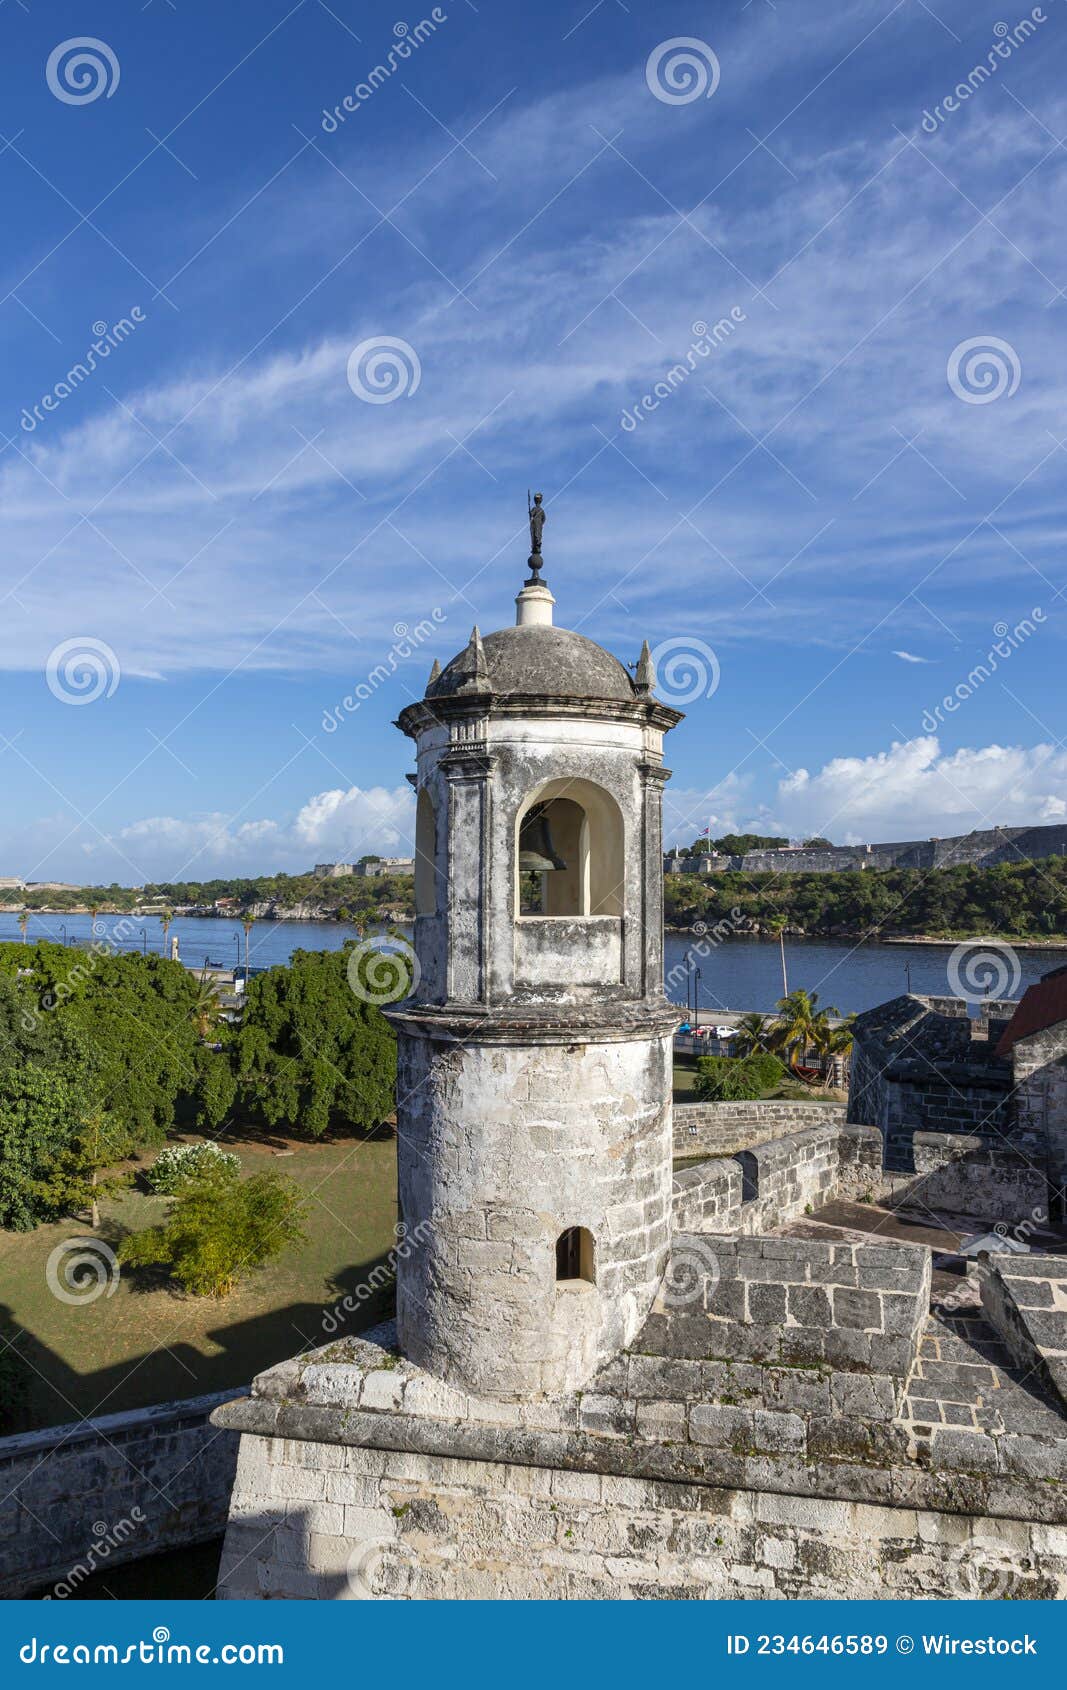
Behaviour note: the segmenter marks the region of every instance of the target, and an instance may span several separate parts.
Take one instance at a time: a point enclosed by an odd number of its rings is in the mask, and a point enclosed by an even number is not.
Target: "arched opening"
[[[595,1250],[592,1232],[583,1227],[569,1227],[560,1234],[556,1244],[556,1282],[581,1281],[595,1284]]]
[[[609,793],[588,780],[564,778],[545,783],[526,799],[519,811],[516,826],[516,914],[520,916],[622,916],[624,905],[624,824],[619,806]]]
[[[437,914],[436,847],[437,843],[436,817],[432,798],[428,789],[424,788],[418,792],[416,815],[414,890],[416,916]]]

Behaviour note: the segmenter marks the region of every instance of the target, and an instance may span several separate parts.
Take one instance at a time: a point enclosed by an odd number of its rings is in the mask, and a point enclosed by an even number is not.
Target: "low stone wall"
[[[1067,1404],[1067,1259],[1035,1255],[1023,1258],[996,1255],[983,1262],[981,1273],[982,1309],[1020,1367],[1036,1376],[1053,1398]]]
[[[913,1168],[907,1172],[883,1168],[883,1139],[877,1128],[830,1120],[797,1132],[688,1166],[674,1177],[674,1224],[677,1231],[757,1234],[773,1230],[835,1199],[876,1202],[906,1208],[911,1202],[922,1209],[992,1225],[1001,1222],[1013,1229],[1028,1221],[1046,1221],[1048,1192],[1044,1171],[1018,1152],[979,1138],[953,1134],[915,1133],[912,1142]]]
[[[206,1541],[224,1532],[237,1458],[237,1436],[211,1425],[209,1414],[238,1393],[230,1391],[0,1439],[0,1598],[19,1597],[53,1585],[56,1596],[70,1595],[91,1572],[166,1550]]]
[[[643,1330],[642,1343],[647,1349],[662,1344],[664,1355],[689,1355],[695,1342],[701,1357],[799,1367],[826,1366],[847,1372],[863,1371],[894,1387],[884,1395],[884,1413],[894,1413],[917,1351],[918,1337],[929,1310],[931,1258],[926,1248],[895,1243],[845,1244],[788,1238],[722,1237],[706,1234],[676,1236],[663,1294]],[[688,1257],[698,1258],[706,1271],[703,1306],[672,1306]],[[702,1315],[707,1323],[695,1341],[693,1325]]]
[[[781,1101],[676,1104],[674,1108],[674,1153],[676,1157],[694,1157],[705,1154],[726,1156],[811,1125],[832,1121],[844,1122],[847,1105],[840,1103],[801,1100],[797,1102]]]
[[[903,1207],[911,1195],[927,1210],[1003,1222],[1015,1228],[1024,1222],[1048,1220],[1049,1190],[1045,1171],[1022,1153],[977,1136],[916,1132],[910,1139],[910,1171],[886,1170],[881,1180],[880,1195]]]
[[[757,1234],[774,1229],[841,1196],[857,1196],[878,1185],[881,1175],[881,1138],[874,1128],[848,1127],[832,1120],[728,1156],[716,1157],[677,1172],[673,1184],[673,1218],[675,1231]]]

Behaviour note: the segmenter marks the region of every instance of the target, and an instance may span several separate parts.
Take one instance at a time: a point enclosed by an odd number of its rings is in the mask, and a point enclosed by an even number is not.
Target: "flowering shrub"
[[[173,1195],[191,1179],[212,1169],[226,1170],[236,1174],[240,1167],[239,1158],[232,1153],[222,1151],[212,1141],[197,1144],[169,1146],[162,1151],[147,1175],[148,1182],[154,1191],[163,1195]]]

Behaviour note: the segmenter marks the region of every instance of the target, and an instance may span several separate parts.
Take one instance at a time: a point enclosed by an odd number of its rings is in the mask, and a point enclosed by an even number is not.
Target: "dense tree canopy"
[[[378,1007],[359,998],[348,982],[349,945],[340,952],[295,951],[288,967],[276,967],[250,981],[241,1026],[235,1041],[236,1070],[243,1104],[257,1110],[269,1125],[304,1130],[318,1137],[335,1127],[373,1129],[392,1113],[395,1103],[396,1039]]]
[[[738,910],[741,925],[750,924],[765,932],[776,915],[784,918],[789,931],[819,936],[924,934],[934,936],[1004,935],[1040,939],[1067,935],[1067,858],[1050,858],[1039,862],[1006,864],[988,868],[970,864],[930,871],[908,869],[851,871],[831,873],[668,875],[665,880],[665,918],[668,925],[686,927],[698,919],[710,923]]]
[[[43,941],[34,944],[0,943],[0,1226],[20,1228],[89,1206],[108,1185],[103,1172],[139,1147],[158,1145],[177,1123],[219,1125],[234,1100],[235,1084],[227,1057],[202,1045],[197,1030],[198,985],[181,964],[135,954],[115,955],[102,945],[86,952]]]

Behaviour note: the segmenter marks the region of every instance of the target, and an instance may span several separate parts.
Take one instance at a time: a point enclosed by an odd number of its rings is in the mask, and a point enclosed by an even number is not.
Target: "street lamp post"
[[[141,930],[143,955],[147,955],[147,930],[143,927]]]

